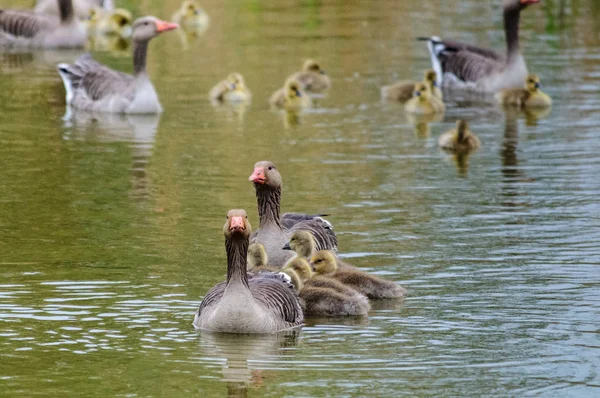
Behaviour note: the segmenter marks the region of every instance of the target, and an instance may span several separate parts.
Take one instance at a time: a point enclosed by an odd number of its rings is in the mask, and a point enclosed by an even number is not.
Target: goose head
[[[526,90],[530,92],[535,92],[539,89],[541,85],[540,78],[535,74],[529,74],[527,77],[525,85]]]
[[[268,263],[268,256],[266,251],[264,247],[261,243],[253,243],[249,246],[247,256],[247,269],[250,270],[257,267],[266,266]]]
[[[415,88],[413,92],[413,97],[419,98],[419,101],[424,102],[429,100],[429,95],[427,86],[423,83],[419,83],[415,85]]]
[[[234,91],[244,91],[245,89],[245,84],[244,79],[241,74],[237,73],[232,73],[228,75],[227,80],[229,84],[229,88]]]
[[[292,269],[298,276],[303,283],[312,278],[313,272],[308,262],[304,259],[300,257],[295,257],[294,259],[290,260],[286,266],[286,268]]]
[[[315,273],[318,274],[325,275],[333,273],[337,270],[337,264],[336,260],[334,256],[330,251],[326,250],[321,250],[314,254],[311,259],[310,264]]]
[[[179,27],[179,24],[163,21],[152,16],[145,16],[135,20],[133,24],[133,32],[132,37],[134,41],[146,41],[151,39],[162,33],[173,30]]]
[[[294,101],[300,98],[304,95],[301,90],[300,83],[295,80],[291,79],[286,84],[285,88],[285,92],[286,100],[290,101]]]
[[[281,188],[282,184],[282,179],[280,174],[273,163],[269,161],[258,161],[254,166],[254,170],[250,177],[249,176],[249,181],[253,182],[256,187],[263,187],[270,188],[274,189]]]
[[[293,233],[289,241],[283,248],[285,250],[291,250],[295,252],[302,257],[309,257],[315,249],[315,244],[313,236],[309,231],[300,230]]]
[[[541,0],[504,0],[503,5],[504,9],[509,10],[507,9],[519,10],[519,11],[529,6],[529,5],[536,4],[541,2]]]
[[[431,86],[437,86],[437,76],[436,72],[432,69],[427,69],[424,73],[424,80]]]
[[[245,210],[241,209],[231,209],[227,214],[227,220],[225,224],[223,229],[226,239],[237,238],[249,239],[251,232],[251,226],[248,220]]]
[[[324,70],[321,69],[319,64],[315,61],[311,59],[309,59],[304,62],[303,67],[303,71],[308,72],[313,72],[322,74],[326,74]]]

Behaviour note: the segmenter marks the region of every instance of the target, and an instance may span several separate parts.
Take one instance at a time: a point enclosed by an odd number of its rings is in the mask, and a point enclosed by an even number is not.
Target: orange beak
[[[267,180],[265,173],[264,168],[256,167],[258,168],[255,168],[252,174],[249,178],[249,181],[254,182],[252,183],[264,184]]]
[[[179,27],[179,25],[178,24],[160,20],[156,20],[156,28],[159,33],[170,31],[175,29]]]
[[[523,5],[527,5],[539,3],[542,0],[520,0],[520,3]]]
[[[245,228],[244,221],[242,216],[232,216],[231,219],[229,229],[234,232],[240,232],[245,230]]]

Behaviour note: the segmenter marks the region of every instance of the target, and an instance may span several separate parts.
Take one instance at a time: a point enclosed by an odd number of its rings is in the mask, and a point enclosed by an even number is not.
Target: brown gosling
[[[302,71],[294,74],[289,78],[296,80],[300,83],[303,90],[313,93],[321,93],[330,89],[331,85],[331,80],[324,70],[320,66],[317,62],[311,59],[309,59],[304,62]]]
[[[381,90],[381,95],[382,99],[404,103],[412,98],[415,86],[419,82],[409,81],[401,81],[394,84],[382,87]],[[437,87],[436,78],[436,72],[432,69],[427,69],[424,73],[424,80],[421,82],[426,84],[431,94],[442,101],[443,97],[441,90]]]
[[[209,93],[211,100],[221,102],[228,102],[237,103],[246,101],[251,98],[251,93],[245,85],[244,77],[238,73],[230,73],[226,79],[220,82],[211,89]]]
[[[515,106],[521,109],[538,108],[542,108],[551,107],[552,101],[550,97],[540,89],[541,84],[540,79],[536,74],[529,74],[525,82],[524,88],[502,90],[495,95],[496,100],[503,105]]]
[[[438,144],[442,149],[456,153],[462,154],[477,150],[480,146],[480,141],[476,135],[469,130],[469,125],[467,121],[461,119],[456,122],[456,128],[445,133],[439,137]]]
[[[311,106],[311,99],[302,91],[300,83],[293,79],[288,79],[285,84],[284,87],[276,91],[271,97],[269,101],[271,106],[284,109],[290,111],[297,111]]]
[[[417,83],[412,98],[406,102],[405,107],[406,112],[421,115],[429,115],[437,113],[443,113],[445,110],[445,106],[441,100],[435,98],[431,95],[427,86],[425,83]]]
[[[257,272],[261,270],[268,270],[268,256],[266,251],[264,247],[261,243],[253,243],[249,245],[247,255],[247,271],[252,272]]]
[[[329,276],[351,287],[370,298],[375,299],[404,297],[406,294],[406,290],[397,284],[358,270],[340,270],[337,266],[334,255],[329,250],[321,250],[314,254],[311,259],[311,266],[316,274]]]
[[[366,296],[336,280],[325,276],[315,276],[307,261],[300,257],[296,257],[289,262],[287,267],[282,272],[292,271],[299,277],[303,286],[299,291],[300,304],[303,310],[306,315],[322,316],[351,316],[366,315],[370,309],[370,305]]]

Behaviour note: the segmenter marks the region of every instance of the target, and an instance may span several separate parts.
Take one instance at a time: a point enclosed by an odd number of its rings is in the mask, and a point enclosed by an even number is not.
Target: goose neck
[[[247,238],[230,237],[226,239],[227,263],[228,261],[227,272],[227,286],[231,283],[240,283],[248,288],[248,279],[246,271],[247,267],[247,256],[249,241]]]
[[[274,224],[281,229],[280,216],[281,187],[272,188],[260,186],[257,185],[256,191],[258,206],[258,210],[260,223],[260,227],[264,227],[268,224]]]
[[[135,40],[133,43],[133,59],[134,75],[139,76],[137,75],[146,74],[146,67],[148,46],[149,40]]]
[[[74,12],[72,0],[58,0],[58,2],[59,14],[61,23],[67,23],[71,22],[74,18]]]
[[[507,52],[507,63],[511,63],[516,57],[519,53],[519,33],[520,13],[520,9],[510,8],[504,9],[504,25],[506,42]]]

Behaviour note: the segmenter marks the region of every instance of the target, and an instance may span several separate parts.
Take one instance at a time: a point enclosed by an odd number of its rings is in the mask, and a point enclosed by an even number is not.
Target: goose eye
[[[274,167],[270,166],[269,165],[268,170],[272,170],[273,168]]]

